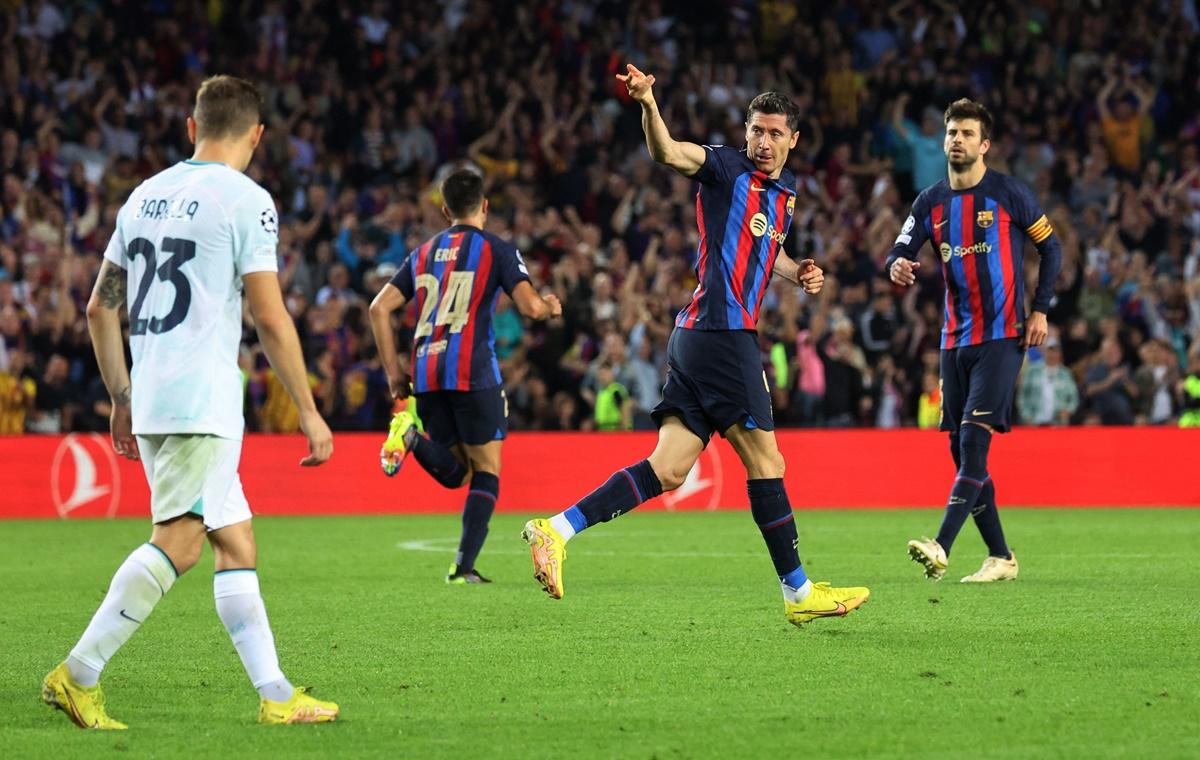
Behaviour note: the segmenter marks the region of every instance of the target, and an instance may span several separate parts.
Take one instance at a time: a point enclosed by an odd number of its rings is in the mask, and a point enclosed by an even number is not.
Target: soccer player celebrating
[[[972,515],[990,553],[979,571],[963,578],[961,582],[987,582],[1017,578],[1018,563],[1007,545],[998,514],[994,485],[988,473],[987,456],[993,433],[1008,431],[1015,386],[1027,347],[1042,345],[1048,333],[1047,316],[1061,262],[1061,247],[1031,190],[1019,181],[988,168],[983,161],[989,149],[993,118],[983,104],[960,98],[946,109],[944,146],[950,176],[920,192],[885,264],[892,282],[905,287],[914,283],[918,252],[928,239],[941,258],[945,283],[945,317],[941,340],[942,430],[950,433],[950,449],[957,471],[937,538],[909,541],[909,557],[924,566],[926,576],[939,581],[945,574],[951,547],[968,515]],[[1034,243],[1042,259],[1030,315],[1025,314],[1023,255],[1026,237]]]
[[[463,513],[463,529],[456,559],[447,576],[448,584],[490,583],[475,567],[499,493],[501,446],[507,431],[507,406],[496,356],[491,322],[500,288],[511,296],[520,314],[539,321],[562,314],[556,295],[539,296],[530,283],[528,271],[517,248],[483,229],[489,209],[481,176],[465,168],[449,175],[442,184],[443,213],[451,225],[414,250],[369,306],[371,325],[393,396],[399,400],[415,394],[416,416],[406,406],[394,416],[381,456],[385,473],[394,474],[409,451],[432,477],[448,489],[469,485]],[[411,361],[411,378],[400,366],[390,315],[415,298],[418,314]],[[418,416],[429,436],[418,431]]]
[[[87,308],[89,329],[103,380],[112,398],[111,435],[117,453],[143,464],[151,493],[152,530],[149,542],[134,550],[115,573],[106,596],[68,658],[44,678],[42,698],[83,728],[122,729],[127,726],[107,716],[99,679],[106,664],[142,624],[180,576],[197,563],[206,534],[215,555],[214,593],[216,609],[260,698],[260,723],[326,722],[338,716],[338,705],[314,699],[291,684],[281,671],[256,572],[256,543],[238,472],[244,426],[241,375],[238,365],[244,291],[266,354],[298,408],[309,451],[301,466],[319,466],[333,454],[332,434],[314,404],[295,328],[283,302],[277,274],[277,215],[271,195],[244,174],[262,135],[261,98],[252,83],[219,75],[202,83],[187,128],[195,155],[141,183],[121,209]],[[135,294],[128,310],[132,370],[126,366],[119,309],[130,291]]]
[[[672,139],[661,117],[651,88],[656,80],[630,65],[619,78],[642,109],[642,121],[651,158],[698,182],[697,213],[700,238],[697,271],[699,282],[689,305],[678,314],[668,348],[668,373],[661,403],[652,412],[659,429],[658,444],[649,458],[617,471],[605,483],[559,515],[527,522],[523,534],[531,549],[535,577],[552,598],[563,597],[563,564],[567,542],[581,531],[624,514],[646,500],[680,486],[715,431],[729,440],[746,468],[751,512],[763,535],[783,591],[786,618],[796,626],[821,617],[841,616],[863,604],[869,596],[868,588],[835,588],[808,580],[798,555],[796,525],[783,483],[784,463],[774,434],[773,413],[755,332],[758,313],[773,272],[815,294],[822,288],[823,272],[811,259],[797,263],[780,250],[795,212],[795,177],[783,167],[798,139],[799,108],[780,92],[758,94],[747,108],[745,149],[698,145]]]

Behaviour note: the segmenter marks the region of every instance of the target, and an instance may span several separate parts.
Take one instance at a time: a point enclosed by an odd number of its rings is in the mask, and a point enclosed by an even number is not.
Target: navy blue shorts
[[[502,386],[473,391],[434,391],[415,394],[417,415],[421,418],[426,432],[433,441],[448,447],[461,443],[469,445],[482,445],[495,440],[504,440],[507,432],[507,400]]]
[[[1016,383],[1024,360],[1025,351],[1015,337],[941,351],[940,367],[942,402],[942,417],[940,429],[944,431],[956,431],[963,422],[980,422],[988,425],[998,432],[1009,432]]]
[[[756,332],[744,330],[701,330],[676,328],[671,334],[668,346],[668,370],[661,401],[650,414],[660,428],[666,415],[677,414],[688,428],[706,444],[714,432],[724,436],[726,430],[739,423],[751,428],[774,430],[772,406]]]

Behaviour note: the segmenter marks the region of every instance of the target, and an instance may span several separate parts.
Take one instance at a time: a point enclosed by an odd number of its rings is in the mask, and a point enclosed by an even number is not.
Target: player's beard
[[[971,154],[964,150],[960,158],[952,158],[948,153],[947,158],[950,168],[956,173],[964,173],[969,171],[976,163],[979,159],[979,153]]]

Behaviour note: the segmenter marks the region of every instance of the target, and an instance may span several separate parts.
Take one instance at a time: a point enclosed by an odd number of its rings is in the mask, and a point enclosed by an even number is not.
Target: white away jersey
[[[183,161],[140,184],[119,212],[114,233],[104,257],[128,272],[127,303],[130,327],[133,432],[138,435],[201,433],[240,440],[244,431],[242,375],[238,366],[242,318],[242,276],[254,272],[277,271],[277,215],[272,197],[250,178],[222,163]]]

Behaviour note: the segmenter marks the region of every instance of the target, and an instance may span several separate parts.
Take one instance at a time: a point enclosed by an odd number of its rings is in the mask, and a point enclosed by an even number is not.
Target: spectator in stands
[[[1106,425],[1128,425],[1134,423],[1134,402],[1137,397],[1137,387],[1132,378],[1128,364],[1123,361],[1121,347],[1116,338],[1105,338],[1085,375],[1086,394],[1089,404],[1089,411],[1097,417],[1099,422]]]
[[[1041,351],[1043,357],[1041,361],[1026,360],[1018,390],[1017,405],[1021,423],[1031,425],[1068,425],[1079,406],[1079,391],[1074,377],[1068,368],[1063,365],[1063,352],[1060,338],[1056,330],[1051,332]]]
[[[775,4],[748,11],[740,5],[546,3],[511,15],[501,35],[487,15],[466,13],[463,4],[362,3],[352,9],[330,1],[223,4],[210,16],[185,3],[151,3],[137,13],[87,14],[75,4],[43,1],[0,11],[0,366],[25,351],[27,379],[40,383],[57,352],[80,399],[70,429],[93,427],[99,413],[85,392],[98,378],[81,313],[121,203],[141,180],[189,155],[183,122],[197,82],[217,71],[247,76],[263,87],[268,131],[249,173],[277,198],[282,285],[333,421],[360,427],[377,412],[359,391],[371,387],[352,307],[372,298],[385,272],[443,225],[437,179],[456,166],[475,162],[486,174],[494,231],[517,240],[536,283],[564,298],[569,312],[556,322],[502,335],[505,374],[531,386],[513,426],[572,429],[593,425],[594,363],[612,332],[627,341],[635,358],[646,335],[659,355],[673,319],[695,286],[696,210],[692,183],[649,168],[637,113],[613,84],[613,68],[635,52],[619,29],[640,30],[633,47],[660,55],[659,77],[682,84],[661,106],[681,138],[701,143],[732,142],[743,130],[735,104],[768,87],[790,92],[804,112],[791,162],[799,190],[786,252],[819,260],[828,278],[820,298],[802,298],[777,281],[763,296],[764,355],[781,424],[819,424],[829,412],[837,424],[919,424],[934,408],[924,383],[929,353],[936,358],[943,293],[937,257],[926,256],[919,283],[900,299],[877,271],[915,193],[945,176],[940,114],[949,101],[968,93],[1005,117],[997,124],[988,162],[1031,183],[1064,242],[1065,266],[1050,319],[1059,326],[1063,363],[1081,378],[1102,339],[1115,340],[1132,360],[1150,339],[1170,347],[1128,377],[1087,400],[1078,422],[1101,406],[1119,418],[1124,395],[1133,419],[1161,419],[1164,377],[1179,375],[1200,337],[1200,121],[1189,105],[1200,47],[1192,4],[1143,0],[1089,9],[1076,35],[1077,12],[1052,4],[963,15],[953,4],[898,2],[887,12],[850,12],[845,4]],[[268,396],[250,356],[246,359],[251,426]],[[752,42],[774,51],[750,64],[738,52]],[[636,400],[649,378],[635,381],[616,371]],[[1178,383],[1171,413],[1187,415]],[[450,68],[445,50],[468,51]],[[398,332],[407,349],[412,321]],[[633,360],[608,356],[615,369]]]

